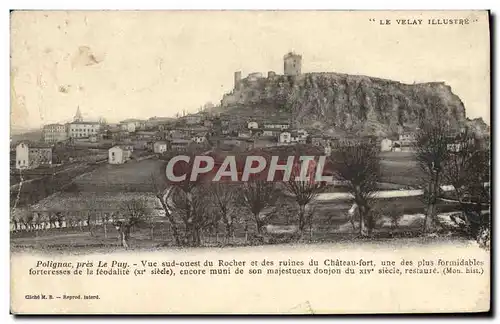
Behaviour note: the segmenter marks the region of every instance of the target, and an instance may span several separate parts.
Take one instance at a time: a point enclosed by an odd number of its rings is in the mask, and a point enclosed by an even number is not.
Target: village
[[[64,124],[50,124],[43,127],[42,137],[39,142],[21,141],[15,145],[15,168],[20,170],[59,165],[81,159],[89,161],[98,159],[102,160],[106,159],[109,164],[123,164],[132,158],[155,154],[178,153],[190,150],[206,150],[212,148],[218,148],[222,150],[240,152],[265,147],[287,146],[297,144],[310,144],[320,149],[326,155],[330,155],[334,141],[347,140],[320,134],[316,129],[293,129],[289,121],[283,120],[266,121],[258,120],[249,120],[246,124],[234,122],[231,117],[223,114],[215,114],[205,111],[175,119],[154,117],[147,120],[131,119],[122,121],[118,124],[109,124],[82,120],[79,108],[72,123]],[[403,132],[396,138],[386,138],[376,139],[381,152],[410,152],[415,139],[414,132]],[[63,151],[65,147],[73,147],[90,150],[85,156],[57,155],[58,151]],[[101,154],[91,154],[97,151]],[[103,156],[105,149],[107,154]]]

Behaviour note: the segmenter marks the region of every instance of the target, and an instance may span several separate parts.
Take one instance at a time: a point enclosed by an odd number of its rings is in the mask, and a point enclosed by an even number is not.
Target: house
[[[291,143],[292,141],[292,136],[290,132],[286,131],[281,133],[280,132],[279,139],[279,143]]]
[[[447,150],[451,152],[460,152],[460,151],[462,147],[462,143],[451,143],[447,144]]]
[[[306,140],[309,135],[309,134],[306,130],[302,129],[298,129],[300,130],[297,130],[297,134],[299,139],[302,140]]]
[[[127,119],[120,122],[120,126],[123,130],[127,130],[129,132],[135,132],[139,130],[143,130],[146,129],[146,121],[138,119],[136,119],[130,118],[132,119]]]
[[[263,129],[262,132],[262,136],[273,137],[278,137],[280,135],[281,131],[282,130],[276,129]]]
[[[298,131],[290,131],[291,138],[291,142],[294,143],[305,144],[306,142],[307,137],[307,133],[305,133]]]
[[[182,139],[178,138],[180,139],[172,139],[170,143],[171,149],[175,151],[184,151],[188,148],[191,141],[186,139]]]
[[[311,141],[311,144],[314,146],[324,146],[327,142],[327,141],[323,136],[315,135],[310,137]]]
[[[153,149],[154,153],[161,154],[167,151],[167,142],[165,141],[155,141],[153,145]]]
[[[108,150],[108,160],[109,164],[122,164],[126,162],[126,161],[130,159],[132,152],[126,146],[120,145],[116,145]]]
[[[250,121],[249,123],[248,121],[247,128],[250,129],[258,129],[258,123],[254,121]]]
[[[187,125],[191,125],[200,124],[202,120],[202,116],[198,115],[188,115],[184,117],[183,118]]]
[[[380,145],[380,151],[383,152],[387,152],[392,150],[393,142],[392,140],[388,138],[385,138],[381,140]]]
[[[271,129],[283,130],[291,128],[288,122],[268,122],[270,123],[265,123],[263,128],[270,129]]]
[[[407,131],[409,132],[404,132],[399,135],[399,141],[402,146],[409,146],[416,142],[416,136],[415,132]]]
[[[175,139],[185,139],[186,135],[187,136],[189,135],[183,130],[179,129],[176,129],[168,131],[167,136],[168,138]]]
[[[102,125],[101,124],[97,122],[75,121],[73,122],[68,124],[68,133],[70,138],[87,138],[92,135],[97,135],[100,131]]]
[[[279,138],[279,143],[283,144],[298,143],[302,143],[300,144],[306,143],[307,136],[303,133],[299,133],[298,131],[285,131],[280,133]]]
[[[158,132],[154,131],[137,131],[135,134],[136,138],[142,140],[151,140],[156,139],[156,137],[158,134]]]
[[[194,142],[199,144],[201,143],[205,143],[207,140],[207,134],[203,132],[202,133],[198,133],[194,135],[191,139]]]
[[[68,139],[68,135],[67,126],[63,124],[59,124],[55,123],[57,124],[49,124],[44,126],[43,129],[42,134],[44,142],[49,143],[54,143],[66,141]]]
[[[132,133],[136,131],[136,124],[133,122],[121,122],[120,125],[121,130],[130,133]]]
[[[40,143],[33,143],[26,141],[21,141],[16,147],[16,169],[30,169],[35,168],[39,166],[46,165],[52,165],[52,147],[46,144]]]

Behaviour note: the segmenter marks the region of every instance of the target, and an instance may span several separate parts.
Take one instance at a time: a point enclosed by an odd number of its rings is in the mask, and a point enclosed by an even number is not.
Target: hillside
[[[310,73],[294,77],[277,76],[253,80],[243,79],[231,93],[224,95],[221,104],[223,111],[230,113],[258,116],[288,115],[299,126],[311,126],[322,129],[383,135],[398,132],[402,127],[412,129],[416,128],[420,118],[433,119],[434,112],[450,121],[452,128],[465,124],[465,108],[459,97],[453,93],[450,87],[443,83],[404,84],[399,82],[364,76],[332,73]]]
[[[25,130],[27,129],[17,129],[13,128],[12,127],[10,136],[11,144],[12,145],[14,145],[23,140],[30,141],[40,141],[42,138],[42,131],[38,129],[32,130],[34,129]]]

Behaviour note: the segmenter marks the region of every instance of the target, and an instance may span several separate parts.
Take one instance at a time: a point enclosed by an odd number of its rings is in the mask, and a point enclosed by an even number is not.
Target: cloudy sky
[[[489,124],[489,40],[487,14],[479,12],[402,12],[398,13],[378,12],[218,12],[196,11],[159,12],[71,11],[14,12],[11,17],[11,62],[13,87],[12,123],[21,127],[37,127],[45,123],[70,121],[79,105],[85,118],[96,119],[101,116],[112,122],[131,117],[171,116],[183,110],[194,111],[208,101],[218,103],[224,93],[232,89],[234,71],[241,70],[244,75],[256,71],[265,73],[270,70],[283,73],[282,57],[286,52],[293,50],[303,55],[303,72],[326,71],[364,75],[397,80],[406,83],[436,81],[445,81],[464,102],[468,118],[483,117]],[[427,25],[427,19],[443,19],[448,18],[467,18],[471,22],[467,25]],[[423,19],[423,25],[398,25],[396,19]],[[391,18],[391,26],[380,26],[377,21]]]

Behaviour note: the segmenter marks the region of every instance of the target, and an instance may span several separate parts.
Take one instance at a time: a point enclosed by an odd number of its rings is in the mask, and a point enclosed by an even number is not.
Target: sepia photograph
[[[10,14],[10,209],[11,313],[16,314],[357,314],[474,313],[490,311],[491,187],[490,15],[488,11],[116,11],[13,10]]]

